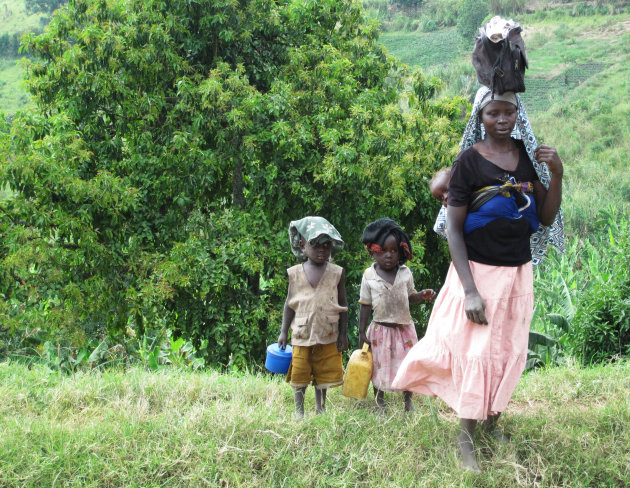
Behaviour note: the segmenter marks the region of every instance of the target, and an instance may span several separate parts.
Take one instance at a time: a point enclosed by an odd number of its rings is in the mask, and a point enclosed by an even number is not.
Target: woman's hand
[[[481,296],[477,293],[466,294],[465,301],[465,312],[468,319],[473,322],[478,324],[487,325],[488,323],[485,313],[485,305]]]
[[[547,226],[552,225],[555,219],[561,203],[562,199],[563,164],[555,148],[549,146],[541,145],[534,150],[536,160],[546,164],[552,177],[546,190],[540,181],[535,181],[534,184],[535,191],[534,196],[536,203],[541,224]]]
[[[546,164],[548,168],[550,173],[556,176],[563,177],[563,165],[561,160],[555,148],[545,145],[541,145],[534,150],[534,154],[537,161]]]

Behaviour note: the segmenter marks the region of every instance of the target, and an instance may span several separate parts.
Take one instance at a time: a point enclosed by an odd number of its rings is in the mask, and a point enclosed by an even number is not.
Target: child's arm
[[[359,314],[359,341],[358,348],[362,348],[363,344],[366,343],[370,344],[369,340],[368,340],[366,335],[366,331],[369,321],[372,309],[370,305],[361,304]]]
[[[346,311],[339,314],[339,330],[337,344],[338,351],[341,352],[348,350],[348,344],[347,325],[348,313]],[[345,271],[342,271],[338,285],[338,304],[343,307],[347,307],[347,301],[345,287]]]
[[[435,290],[429,289],[424,289],[409,296],[409,304],[415,304],[421,301],[431,301],[435,298],[436,294]]]
[[[278,343],[281,348],[285,349],[287,344],[288,330],[295,316],[295,311],[289,307],[285,300],[281,332],[278,338]]]

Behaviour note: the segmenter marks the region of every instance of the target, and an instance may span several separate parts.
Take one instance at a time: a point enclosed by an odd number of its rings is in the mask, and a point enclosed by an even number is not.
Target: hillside
[[[542,17],[538,14],[524,15],[517,20],[523,25],[530,69],[526,73],[526,92],[522,95],[534,129],[540,142],[556,146],[565,161],[565,193],[563,206],[570,233],[585,234],[592,230],[592,222],[599,219],[599,211],[614,205],[617,212],[630,213],[630,174],[627,170],[627,155],[630,151],[630,58],[625,47],[630,39],[630,14],[575,17],[561,11]],[[472,97],[478,85],[470,60],[472,42],[468,47],[460,45],[454,27],[431,33],[411,32],[384,33],[381,39],[392,55],[445,80],[444,96],[465,95]]]
[[[458,469],[454,446],[459,421],[440,400],[415,397],[418,410],[413,416],[403,416],[401,396],[388,394],[388,414],[384,419],[374,414],[371,391],[365,401],[347,400],[337,388],[330,392],[327,415],[313,417],[313,388],[307,390],[307,417],[302,423],[294,420],[291,388],[278,378],[259,373],[244,374],[196,373],[171,369],[151,373],[140,369],[79,373],[69,376],[51,373],[47,368],[35,365],[31,368],[15,363],[0,363],[0,430],[0,486],[21,488],[46,486],[115,487],[165,486],[174,487],[414,487],[594,487],[621,488],[630,485],[630,407],[626,399],[630,383],[630,363],[624,362],[597,368],[555,368],[524,376],[502,421],[513,442],[502,446],[489,439],[478,438],[482,475],[472,475]]]
[[[40,31],[48,23],[49,17],[46,13],[39,12],[35,13],[27,11],[25,0],[0,0],[0,112],[11,114],[28,104],[28,97],[22,85],[22,79],[25,71],[18,61],[21,56],[16,53],[21,33],[28,31]]]

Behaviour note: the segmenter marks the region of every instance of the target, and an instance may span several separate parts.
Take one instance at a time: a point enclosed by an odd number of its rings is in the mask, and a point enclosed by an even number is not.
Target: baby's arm
[[[347,325],[348,313],[346,311],[339,314],[339,330],[337,344],[338,351],[341,352],[348,350],[348,344]],[[345,271],[342,271],[338,285],[338,304],[343,307],[347,307],[347,301],[345,287]]]
[[[286,301],[285,301],[281,331],[281,332],[278,338],[278,343],[281,348],[285,349],[287,344],[288,330],[295,316],[295,311],[289,307]]]
[[[429,289],[424,289],[409,296],[409,304],[413,304],[417,303],[421,301],[431,301],[435,298],[436,294],[435,290]]]

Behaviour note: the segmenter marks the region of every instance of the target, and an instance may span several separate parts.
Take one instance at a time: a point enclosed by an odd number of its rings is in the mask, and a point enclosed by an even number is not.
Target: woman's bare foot
[[[501,444],[508,444],[512,441],[511,440],[508,434],[507,434],[502,430],[496,427],[492,430],[487,432],[495,438],[495,440]]]
[[[489,434],[497,440],[500,444],[509,444],[510,440],[509,436],[503,432],[504,431],[497,427],[497,423],[500,415],[499,413],[493,415],[489,415],[487,419],[482,423],[482,428]]]
[[[463,440],[461,434],[458,440],[458,453],[463,469],[473,472],[478,473],[482,472],[477,462],[476,456],[473,443],[469,439]]]
[[[475,450],[474,451],[473,439],[477,421],[473,419],[461,419],[461,430],[458,439],[458,452],[464,469],[471,472],[480,473],[481,471],[477,462]]]

